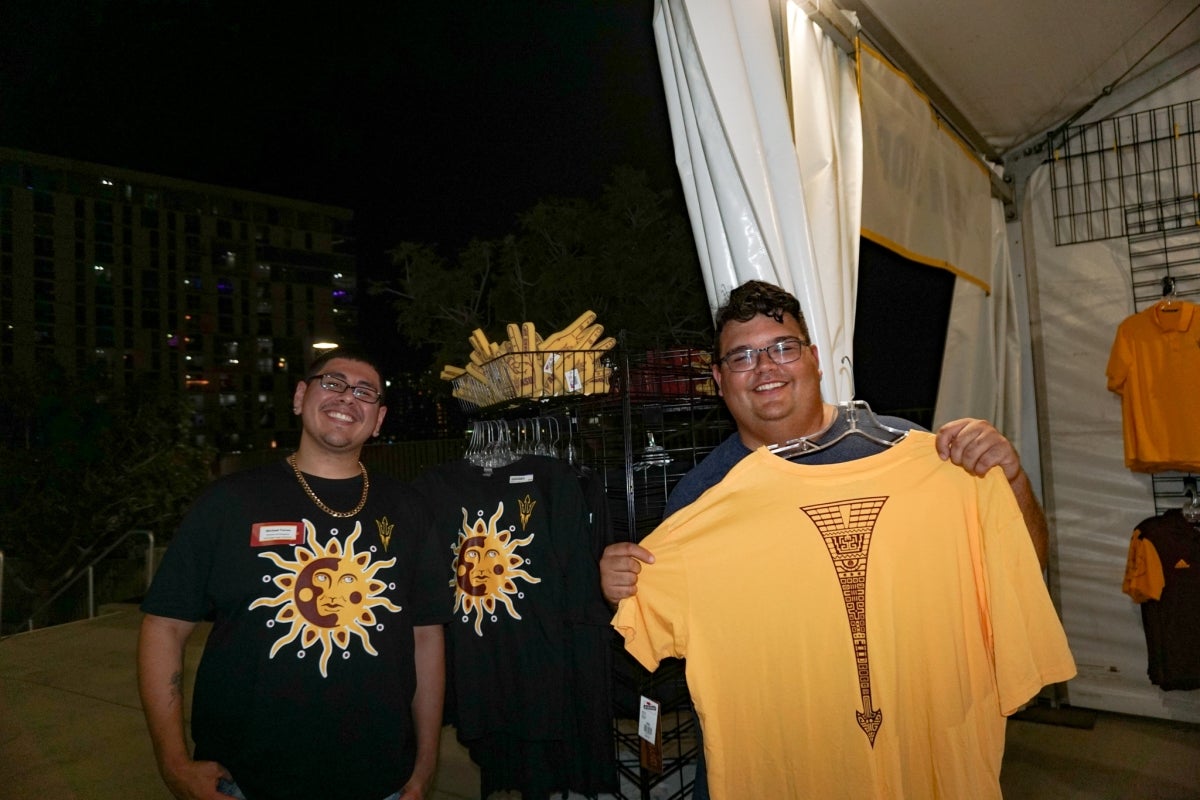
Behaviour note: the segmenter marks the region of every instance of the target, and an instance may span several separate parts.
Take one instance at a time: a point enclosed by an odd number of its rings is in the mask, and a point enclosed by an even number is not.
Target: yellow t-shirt
[[[640,575],[637,595],[621,602],[613,621],[630,653],[651,670],[665,657],[686,657],[687,681],[703,727],[709,784],[714,798],[817,798],[998,798],[1006,718],[1047,684],[1072,678],[1076,670],[1014,496],[998,469],[979,479],[937,456],[931,434],[911,431],[903,442],[880,454],[844,464],[813,466],[788,461],[760,448],[734,467],[723,481],[668,519],[642,543],[657,557]]]
[[[1200,315],[1195,304],[1183,300],[1153,305],[1125,319],[1118,327],[1106,370],[1108,389],[1121,395],[1125,465],[1132,471],[1151,473],[1172,470],[1200,472],[1200,426],[1193,422],[1200,417]]]

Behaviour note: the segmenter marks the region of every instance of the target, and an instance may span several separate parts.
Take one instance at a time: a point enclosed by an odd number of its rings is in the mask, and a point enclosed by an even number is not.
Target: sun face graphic
[[[269,626],[278,624],[288,626],[269,652],[272,659],[285,646],[299,638],[301,649],[298,654],[302,658],[310,647],[318,643],[322,646],[319,667],[322,677],[328,677],[328,662],[335,649],[342,650],[344,659],[350,657],[348,647],[353,637],[357,637],[368,654],[377,655],[370,641],[371,630],[382,630],[383,624],[373,610],[380,607],[397,613],[402,609],[380,595],[389,585],[374,577],[378,572],[395,564],[395,558],[372,562],[372,552],[354,553],[354,545],[362,530],[358,522],[344,545],[334,536],[325,547],[317,542],[315,527],[305,519],[306,545],[297,545],[294,549],[295,561],[288,561],[275,552],[263,552],[260,556],[271,561],[284,572],[270,579],[279,590],[278,595],[257,599],[248,608],[279,607]]]
[[[519,568],[525,560],[515,553],[516,549],[532,542],[535,534],[519,539],[514,538],[515,527],[497,530],[496,524],[504,512],[504,503],[500,502],[494,515],[485,523],[482,510],[472,525],[469,521],[467,509],[462,508],[463,522],[455,554],[456,611],[462,611],[465,621],[473,612],[475,616],[474,627],[477,635],[482,636],[482,625],[485,615],[494,620],[498,604],[502,604],[512,619],[521,619],[510,598],[511,594],[522,598],[515,581],[520,579],[532,584],[540,583],[540,579]]]

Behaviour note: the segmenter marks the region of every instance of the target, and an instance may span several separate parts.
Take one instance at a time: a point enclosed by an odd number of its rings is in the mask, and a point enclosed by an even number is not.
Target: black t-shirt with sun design
[[[366,506],[354,518],[335,518],[320,510],[305,494],[287,463],[280,462],[218,479],[192,507],[170,547],[141,608],[150,614],[192,621],[213,621],[197,673],[191,713],[196,758],[222,762],[250,800],[339,797],[378,800],[399,789],[410,775],[415,754],[411,704],[415,688],[413,626],[446,623],[452,602],[425,503],[409,487],[385,475],[372,473]],[[308,476],[310,487],[329,508],[352,509],[361,497],[362,479],[328,480]]]
[[[518,790],[531,799],[566,789],[589,795],[614,789],[615,779],[611,730],[610,675],[611,613],[602,598],[587,505],[576,472],[563,461],[541,456],[525,456],[512,464],[487,470],[462,460],[429,470],[414,481],[434,516],[446,581],[454,589],[453,618],[447,629],[448,680],[446,713],[481,770],[481,796],[497,790]]]

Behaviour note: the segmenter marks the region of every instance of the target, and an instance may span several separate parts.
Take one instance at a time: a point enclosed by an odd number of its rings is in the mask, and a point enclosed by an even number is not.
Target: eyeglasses
[[[757,348],[748,348],[731,351],[721,358],[718,363],[724,363],[731,371],[742,372],[754,369],[758,362],[758,354],[765,352],[775,364],[784,364],[794,362],[800,358],[804,349],[811,345],[795,337],[788,337],[765,347]]]
[[[307,377],[304,382],[318,381],[323,389],[337,393],[344,393],[349,389],[353,397],[365,403],[374,404],[381,402],[382,396],[381,392],[369,386],[352,386],[345,380],[330,374]]]

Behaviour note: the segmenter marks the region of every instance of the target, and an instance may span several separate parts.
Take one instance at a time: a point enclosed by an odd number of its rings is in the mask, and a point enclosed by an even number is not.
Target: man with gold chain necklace
[[[378,433],[386,414],[379,370],[365,354],[340,347],[318,358],[296,385],[292,406],[302,425],[299,449],[289,457],[216,480],[187,514],[146,596],[138,656],[140,694],[161,775],[177,798],[357,798],[361,800],[417,800],[428,795],[435,772],[444,692],[444,629],[453,602],[422,500],[410,488],[386,475],[370,474],[360,459],[363,444]],[[189,754],[184,728],[183,655],[188,636],[202,620],[213,620],[195,681],[190,727],[196,748]]]

